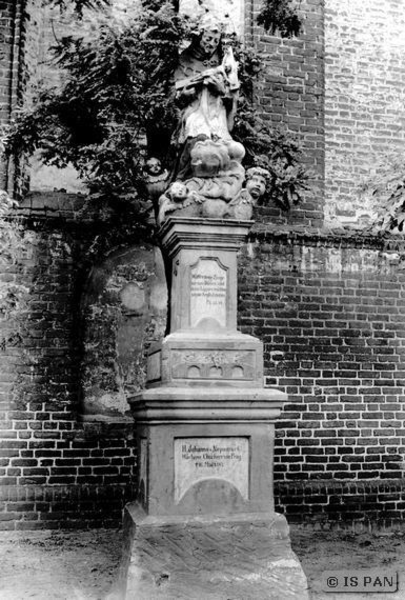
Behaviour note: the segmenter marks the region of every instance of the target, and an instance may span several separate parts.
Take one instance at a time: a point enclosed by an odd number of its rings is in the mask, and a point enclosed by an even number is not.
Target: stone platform
[[[116,598],[146,600],[308,600],[306,580],[297,558],[291,549],[287,524],[284,517],[276,514],[240,515],[230,517],[184,518],[160,518],[148,516],[136,503],[127,506],[125,511],[124,526],[126,538],[119,590]]]

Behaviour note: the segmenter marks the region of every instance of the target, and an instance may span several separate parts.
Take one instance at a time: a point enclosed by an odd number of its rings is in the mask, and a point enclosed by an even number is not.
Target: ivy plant
[[[5,191],[0,191],[0,266],[2,274],[0,278],[0,321],[2,324],[2,335],[0,338],[0,349],[4,349],[7,344],[14,343],[17,335],[15,331],[7,333],[7,326],[12,318],[18,313],[24,303],[24,297],[28,290],[16,277],[16,265],[19,257],[24,250],[30,234],[25,232],[22,225],[12,212],[16,204]]]
[[[287,37],[298,36],[302,30],[302,22],[296,9],[294,0],[265,0],[258,15],[257,20],[258,24],[261,25],[272,34],[278,33],[283,37]]]
[[[369,220],[369,229],[383,233],[390,231],[396,231],[403,232],[405,227],[405,153],[398,151],[379,157],[375,162],[375,168],[373,173],[368,175],[367,180],[363,181],[359,188],[359,194],[362,202],[365,206],[372,214]]]
[[[89,9],[98,10],[108,6],[111,4],[111,0],[45,0],[44,4],[52,5],[60,8],[62,11],[67,9],[69,6],[73,5],[77,15],[82,18],[84,9]]]
[[[178,12],[173,2],[161,0],[144,0],[143,9],[137,17],[123,26],[115,26],[109,14],[99,18],[97,32],[91,38],[71,35],[63,37],[54,49],[55,59],[65,74],[63,87],[39,90],[34,110],[21,112],[9,140],[9,152],[30,154],[40,148],[44,163],[63,167],[72,163],[87,183],[93,196],[111,203],[128,199],[139,220],[146,218],[149,210],[144,187],[144,164],[148,155],[156,156],[164,162],[170,160],[171,138],[178,116],[173,91],[173,74],[179,61],[179,50],[191,38],[193,23]],[[247,150],[245,167],[257,164],[270,169],[270,195],[284,209],[299,200],[309,178],[301,166],[299,146],[290,133],[273,129],[259,115],[255,108],[254,79],[260,72],[259,58],[252,52],[235,44],[235,53],[240,65],[241,99],[233,136],[244,144]],[[289,0],[265,0],[259,19],[265,27],[284,36],[294,35],[300,31],[300,19],[291,9]],[[84,8],[96,8],[110,0],[74,0],[79,17]],[[67,5],[66,0],[46,0],[62,7]],[[276,5],[280,8],[271,19],[267,12]]]
[[[297,36],[301,33],[302,27],[302,22],[297,12],[294,0],[263,0],[257,19],[258,24],[261,25],[272,34],[278,33],[283,37],[288,37]],[[72,5],[80,18],[83,16],[83,9],[98,9],[110,6],[113,0],[44,0],[45,4],[57,6],[62,10]],[[178,8],[179,0],[173,0],[173,7]],[[159,5],[159,1],[155,4]]]

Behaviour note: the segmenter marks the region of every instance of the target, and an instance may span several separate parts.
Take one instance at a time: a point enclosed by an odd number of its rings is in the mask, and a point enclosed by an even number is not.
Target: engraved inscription
[[[222,327],[226,326],[227,273],[226,269],[220,266],[216,259],[209,259],[201,258],[197,264],[190,269],[190,326],[195,327],[202,319],[213,319]]]
[[[174,440],[175,448],[175,501],[178,503],[187,491],[198,482],[209,479],[217,479],[224,480],[232,484],[237,488],[244,499],[248,499],[249,487],[249,443],[248,438],[240,437],[224,437],[222,438],[179,438]]]

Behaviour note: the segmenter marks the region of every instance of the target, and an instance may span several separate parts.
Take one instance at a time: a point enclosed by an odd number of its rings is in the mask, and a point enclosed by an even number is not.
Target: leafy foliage
[[[258,16],[257,23],[263,25],[266,30],[273,34],[277,32],[283,37],[299,36],[302,28],[302,23],[297,13],[292,6],[293,0],[263,0],[263,4]],[[110,5],[112,0],[44,0],[47,4],[56,6],[64,11],[68,6],[73,5],[79,17],[82,17],[84,9],[99,9]],[[154,0],[155,9],[163,3],[158,0]],[[173,5],[177,5],[178,2],[173,1]]]
[[[306,190],[310,176],[303,166],[301,160],[302,154],[299,143],[286,129],[281,126],[275,128],[262,118],[256,109],[254,83],[260,75],[262,68],[257,54],[248,49],[238,48],[235,53],[240,67],[241,92],[235,124],[232,134],[233,138],[240,142],[244,145],[246,152],[244,163],[246,167],[259,166],[268,170],[270,174],[266,192],[261,202],[266,202],[270,198],[282,208],[287,209],[301,200],[303,190]]]
[[[393,230],[404,231],[405,223],[405,153],[395,152],[388,155],[378,163],[374,175],[368,177],[367,181],[363,183],[360,190],[363,202],[374,211],[375,218],[372,224],[372,228],[384,232]]]
[[[25,235],[21,224],[13,218],[12,212],[16,203],[10,198],[6,192],[0,190],[0,264],[3,275],[0,280],[0,319],[5,320],[9,320],[21,306],[23,301],[23,295],[28,291],[27,288],[16,281],[13,273],[17,258],[16,258],[25,245]],[[0,342],[0,346],[4,345],[5,339]]]
[[[302,27],[302,22],[293,6],[293,0],[264,0],[263,5],[258,15],[257,22],[272,34],[278,33],[283,37],[288,37],[297,36],[301,33]]]
[[[306,190],[310,176],[301,163],[301,149],[296,139],[282,127],[274,128],[258,114],[255,105],[254,82],[261,73],[261,67],[257,55],[250,50],[237,51],[237,57],[241,71],[241,96],[239,100],[238,111],[232,133],[232,137],[244,145],[246,152],[244,163],[246,167],[259,166],[269,170],[270,176],[266,193],[261,202],[266,201],[270,198],[282,208],[287,209],[300,201],[303,190]]]
[[[63,167],[71,162],[87,182],[94,196],[120,206],[125,198],[130,200],[139,220],[147,218],[148,207],[144,202],[144,164],[147,156],[156,156],[164,163],[170,162],[171,139],[178,117],[173,91],[173,74],[178,64],[179,49],[191,36],[192,24],[186,17],[179,15],[170,1],[145,0],[140,15],[122,27],[115,26],[110,17],[100,17],[98,29],[91,39],[73,35],[64,37],[54,50],[56,60],[65,73],[65,82],[61,89],[40,90],[35,108],[29,112],[21,113],[9,142],[9,151],[31,153],[39,147],[45,163]],[[289,134],[273,130],[258,115],[254,108],[254,79],[261,69],[258,57],[251,51],[236,47],[235,51],[240,65],[241,100],[233,136],[247,147],[246,167],[259,163],[271,171],[270,194],[285,209],[298,200],[308,178],[300,164],[299,147]]]
[[[83,9],[90,9],[97,10],[108,6],[111,2],[111,0],[44,0],[47,4],[56,6],[60,8],[61,10],[65,10],[68,6],[73,4],[74,8],[80,19],[83,15]]]
[[[41,148],[44,162],[61,167],[72,162],[82,177],[91,181],[92,190],[106,189],[109,195],[120,195],[132,192],[142,183],[142,166],[146,151],[153,149],[145,147],[145,138],[152,146],[156,137],[156,124],[161,122],[159,154],[164,149],[173,127],[175,116],[171,93],[172,84],[171,77],[177,63],[178,41],[183,35],[183,23],[167,1],[158,11],[145,10],[136,22],[132,22],[123,30],[114,27],[109,21],[101,19],[98,34],[91,40],[69,36],[55,49],[56,60],[67,75],[65,83],[61,90],[56,89],[41,91],[34,110],[19,117],[14,135],[10,138],[10,151],[31,153],[37,148]]]

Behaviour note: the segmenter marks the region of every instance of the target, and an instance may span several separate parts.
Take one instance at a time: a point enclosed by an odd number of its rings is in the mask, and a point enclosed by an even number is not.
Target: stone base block
[[[256,338],[236,331],[223,333],[217,330],[179,332],[167,336],[161,343],[151,347],[148,357],[147,376],[148,387],[155,387],[159,385],[171,385],[175,386],[210,384],[216,383],[238,388],[242,387],[263,386],[263,344]]]
[[[126,506],[124,521],[125,546],[118,591],[116,598],[128,600],[220,600],[308,600],[307,584],[305,575],[296,556],[291,549],[288,526],[284,517],[276,514],[245,514],[234,517],[176,518],[167,519],[148,517],[136,503]]]

